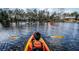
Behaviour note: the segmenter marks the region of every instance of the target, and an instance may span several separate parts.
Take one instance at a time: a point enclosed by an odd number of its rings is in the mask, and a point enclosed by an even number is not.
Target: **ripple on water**
[[[39,24],[32,24],[34,25],[28,24],[24,24],[21,26],[17,28],[15,27],[9,28],[11,29],[7,28],[9,29],[5,29],[1,27],[0,28],[0,41],[4,41],[3,42],[5,41],[6,43],[6,39],[7,40],[9,36],[14,35],[16,35],[20,37],[23,36],[28,38],[33,32],[37,31],[43,34],[45,36],[43,36],[47,41],[48,42],[50,47],[51,47],[52,51],[53,49],[56,50],[79,50],[79,43],[78,45],[79,41],[79,24],[77,23],[60,23],[52,24],[48,23],[50,24],[46,23],[44,24],[40,25],[42,24],[37,25]],[[23,41],[20,40],[22,39],[22,40],[25,38],[23,38],[19,39],[20,41],[19,40],[20,43],[18,43],[18,38],[14,43],[15,44],[11,43],[6,44],[8,43],[5,44],[9,45],[13,45],[13,46],[17,44],[19,47],[21,42],[22,46],[23,45]],[[62,39],[58,39],[47,37],[46,36],[49,35],[60,35],[65,37]],[[7,45],[1,44],[5,46]],[[1,49],[4,47],[0,47]],[[7,48],[6,46],[7,49],[11,47],[9,47]],[[14,41],[9,41],[12,42]],[[27,35],[28,34],[30,35]]]

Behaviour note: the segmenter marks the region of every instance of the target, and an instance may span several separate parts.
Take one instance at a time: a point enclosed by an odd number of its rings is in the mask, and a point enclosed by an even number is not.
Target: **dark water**
[[[23,39],[25,39],[29,38],[32,33],[37,31],[41,33],[43,35],[44,39],[46,39],[48,45],[50,49],[50,50],[63,51],[63,50],[66,51],[74,51],[75,49],[75,51],[79,50],[79,24],[77,23],[49,23],[51,22],[45,23],[38,23],[40,22],[32,23],[24,23],[24,22],[18,25],[20,26],[16,27],[16,25],[14,22],[10,28],[4,28],[0,23],[0,42],[8,44],[7,45],[13,45],[14,44],[19,46],[19,43],[17,45],[17,42],[20,42],[20,43],[25,44],[21,42],[25,42],[24,41]],[[58,36],[63,36],[65,37],[60,39],[56,38],[51,38],[46,36],[52,36],[52,35],[56,36],[60,35]],[[15,42],[9,38],[9,37],[13,35],[16,35],[17,37]],[[24,48],[18,48],[22,50]],[[7,42],[9,42],[9,44],[5,43]],[[8,47],[6,47],[6,44],[5,46],[6,48],[10,48]],[[1,47],[0,49],[3,49],[4,47],[3,48]],[[5,48],[4,50],[6,50]],[[13,42],[15,43],[12,43]]]

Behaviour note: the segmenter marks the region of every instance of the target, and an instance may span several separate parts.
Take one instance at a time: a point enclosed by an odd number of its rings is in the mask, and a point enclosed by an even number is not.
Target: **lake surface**
[[[75,49],[75,51],[79,50],[79,23],[49,23],[51,22],[45,23],[38,23],[40,22],[32,23],[27,23],[21,22],[23,23],[20,23],[18,27],[17,27],[15,23],[13,23],[11,27],[7,28],[3,27],[0,23],[0,42],[9,41],[10,41],[10,38],[9,37],[13,35],[16,35],[18,37],[16,38],[23,36],[24,35],[29,37],[28,33],[29,34],[30,32],[30,36],[33,32],[39,31],[37,32],[40,32],[47,41],[48,42],[48,46],[49,46],[51,50],[60,51],[64,51],[62,50],[67,51],[74,51]],[[59,36],[57,35],[62,36],[63,36],[65,37],[60,39],[56,38],[51,38],[46,36]]]

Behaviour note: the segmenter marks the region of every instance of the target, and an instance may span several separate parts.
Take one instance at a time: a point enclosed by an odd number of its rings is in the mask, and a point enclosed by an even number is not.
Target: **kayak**
[[[28,40],[26,46],[25,44],[25,48],[24,51],[28,51],[28,47],[30,43],[31,41],[32,43],[33,34]],[[44,43],[43,44],[49,51],[49,49],[46,43],[42,37],[41,36],[40,41]]]

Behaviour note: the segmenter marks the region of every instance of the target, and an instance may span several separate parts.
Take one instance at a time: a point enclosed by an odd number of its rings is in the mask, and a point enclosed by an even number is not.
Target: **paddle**
[[[13,35],[9,37],[10,39],[14,40],[20,36],[14,35]]]
[[[51,35],[53,36],[48,36],[48,37],[60,39],[65,37],[63,36],[55,36]],[[15,36],[11,36],[9,37],[13,40],[17,39],[15,38],[19,36],[13,35]]]
[[[49,36],[52,38],[59,38],[60,39],[65,37],[63,36]]]
[[[48,37],[55,38],[60,38],[58,39],[64,38],[64,36],[56,35],[47,35]]]
[[[47,37],[55,38],[59,39],[64,38],[64,36],[54,35],[47,35]],[[8,37],[13,40],[15,40],[18,36],[19,35],[15,35]]]

